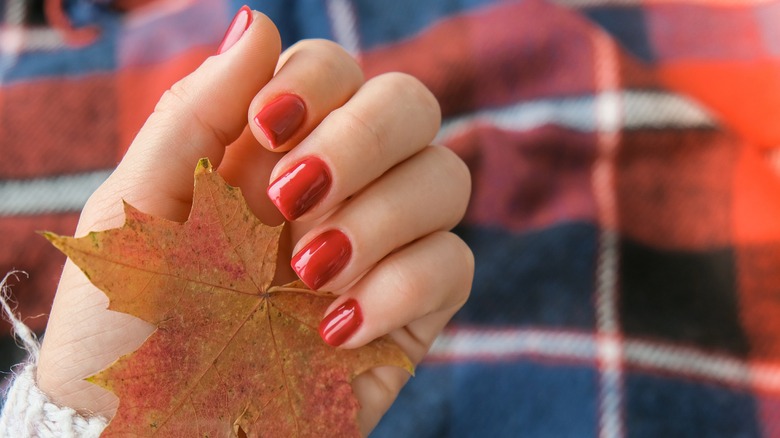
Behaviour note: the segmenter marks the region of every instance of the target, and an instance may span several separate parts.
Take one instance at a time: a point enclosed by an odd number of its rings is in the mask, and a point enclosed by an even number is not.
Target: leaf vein
[[[248,262],[242,256],[237,249],[238,245],[234,245],[230,235],[227,231],[228,224],[224,222],[221,215],[217,214],[217,218],[220,222],[220,230],[224,239],[228,242],[231,249],[241,262],[242,263],[247,274],[247,278],[251,281],[256,291],[261,292],[261,288],[257,284],[253,275],[248,272]],[[217,205],[215,193],[210,189],[208,193],[212,201],[213,205]],[[238,211],[240,206],[236,205],[236,211]]]
[[[258,294],[253,292],[248,292],[222,285],[209,283],[199,279],[186,278],[167,272],[159,272],[148,269],[143,269],[143,268],[111,259],[103,258],[102,260],[115,265],[130,269],[134,269],[141,272],[172,278],[176,280],[181,280],[205,286],[245,295],[254,296],[258,296]],[[77,248],[73,248],[73,251],[90,256],[97,257],[99,256],[87,251],[83,251]]]
[[[185,397],[189,396],[194,389],[202,380],[211,368],[222,355],[227,348],[229,346],[246,323],[262,304],[263,300],[261,298],[257,303],[247,314],[243,321],[237,325],[236,329],[224,343],[222,347],[213,357],[209,366],[205,368],[202,374],[195,379],[190,387],[182,391],[182,396]],[[174,413],[179,410],[184,402],[182,399],[179,404],[172,408],[167,418],[161,423],[163,424],[167,423],[171,417],[173,417]]]
[[[299,422],[298,416],[295,415],[295,411],[290,393],[290,389],[288,383],[288,379],[285,372],[284,365],[279,352],[279,348],[274,331],[274,328],[271,319],[271,314],[270,309],[267,313],[268,322],[272,339],[276,353],[280,363],[279,366],[282,379],[285,389],[290,410],[295,421],[296,435],[300,435],[301,428]]]

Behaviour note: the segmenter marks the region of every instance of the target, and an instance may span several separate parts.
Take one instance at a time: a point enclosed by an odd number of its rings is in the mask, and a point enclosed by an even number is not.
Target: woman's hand
[[[114,173],[92,196],[82,212],[76,235],[121,226],[124,220],[121,199],[150,214],[184,222],[190,210],[194,166],[199,158],[208,157],[228,183],[240,187],[253,211],[267,224],[279,224],[285,216],[291,223],[281,242],[276,284],[294,279],[296,274],[312,288],[334,291],[339,297],[324,316],[320,331],[325,341],[341,348],[355,348],[389,332],[415,363],[420,361],[439,332],[467,298],[473,273],[473,256],[463,242],[448,231],[463,217],[471,187],[467,167],[449,150],[429,145],[439,128],[440,116],[436,98],[418,81],[404,74],[387,74],[365,81],[357,63],[334,43],[316,40],[300,42],[279,56],[280,39],[274,25],[262,14],[241,12],[220,52],[166,92]],[[69,261],[64,269],[45,336],[38,367],[38,386],[58,404],[111,418],[119,402],[114,395],[83,380],[140,346],[155,327],[135,317],[106,310],[108,299]],[[408,378],[404,370],[382,366],[360,376],[352,385],[362,407],[359,420],[365,434],[374,427]]]

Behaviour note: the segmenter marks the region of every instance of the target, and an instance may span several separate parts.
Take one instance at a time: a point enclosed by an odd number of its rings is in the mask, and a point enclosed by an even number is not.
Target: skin
[[[268,184],[300,160],[313,155],[323,160],[332,172],[333,184],[325,198],[290,226],[281,246],[276,284],[295,278],[289,266],[291,255],[324,230],[339,228],[350,238],[354,252],[347,266],[322,288],[340,294],[329,311],[350,297],[357,300],[365,318],[358,331],[339,348],[355,348],[389,332],[416,364],[421,360],[440,331],[467,299],[473,275],[473,256],[465,244],[449,231],[463,216],[470,191],[470,176],[464,163],[448,149],[429,145],[439,128],[440,112],[435,98],[420,82],[408,75],[392,73],[365,80],[357,63],[342,48],[328,41],[306,40],[281,53],[277,29],[264,15],[254,12],[253,24],[227,52],[210,57],[200,67],[165,93],[112,176],[92,195],[82,213],[75,235],[122,226],[122,198],[146,213],[184,222],[191,205],[193,168],[198,158],[208,157],[228,182],[241,187],[251,208],[266,224],[277,225],[284,219],[265,195]],[[55,403],[111,418],[119,402],[114,395],[83,380],[140,346],[155,327],[134,317],[106,310],[108,299],[69,261],[64,268],[42,347],[37,373],[38,385]],[[359,418],[362,431],[367,435],[388,408],[409,377],[401,370],[384,366],[360,375],[352,385],[362,407]],[[297,94],[306,102],[307,116],[295,135],[274,151],[252,119],[269,101],[288,91]]]

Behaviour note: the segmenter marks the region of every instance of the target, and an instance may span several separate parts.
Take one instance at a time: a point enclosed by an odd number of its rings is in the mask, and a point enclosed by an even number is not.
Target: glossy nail
[[[336,347],[341,345],[345,342],[355,333],[362,323],[362,314],[359,306],[356,300],[352,299],[348,299],[329,314],[323,319],[319,326],[319,333],[323,340],[330,345]]]
[[[225,34],[221,43],[217,51],[217,54],[222,54],[233,46],[241,37],[251,24],[253,20],[252,12],[247,5],[241,7],[233,19]]]
[[[331,174],[323,161],[315,157],[309,157],[296,165],[271,183],[267,191],[268,196],[287,220],[292,221],[298,218],[312,207],[326,195],[331,185]]]
[[[291,138],[303,121],[305,117],[305,104],[299,96],[292,94],[283,94],[270,102],[254,117],[254,121],[269,140],[271,148],[276,148]]]
[[[344,233],[338,230],[329,230],[316,237],[294,256],[291,261],[291,265],[302,281],[312,289],[316,290],[320,288],[342,270],[349,260],[352,252],[350,241]]]

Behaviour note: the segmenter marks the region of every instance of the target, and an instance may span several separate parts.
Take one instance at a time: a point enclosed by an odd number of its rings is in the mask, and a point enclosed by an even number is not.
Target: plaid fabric
[[[441,337],[373,435],[383,436],[729,437],[780,436],[780,78],[780,0],[633,0],[415,1],[328,0],[323,2],[264,0],[251,5],[269,14],[279,26],[286,46],[303,37],[334,38],[356,55],[370,76],[391,70],[407,71],[423,80],[438,96],[446,120],[437,141],[457,151],[471,167],[474,181],[471,205],[458,231],[476,253],[477,271],[471,299]],[[62,260],[33,230],[73,231],[79,207],[119,158],[163,90],[213,52],[239,2],[212,2],[65,2],[66,12],[58,16],[39,2],[6,1],[0,33],[0,236],[0,272],[15,267],[31,273],[14,287],[25,316],[47,312]],[[42,330],[46,317],[27,320]]]

